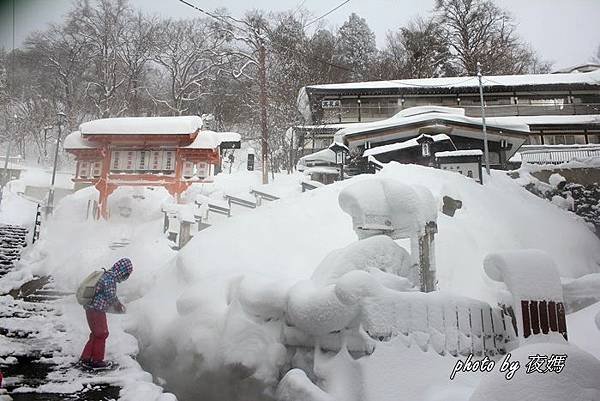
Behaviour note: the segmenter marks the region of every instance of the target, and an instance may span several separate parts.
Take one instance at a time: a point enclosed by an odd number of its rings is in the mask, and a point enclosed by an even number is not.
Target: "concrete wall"
[[[552,174],[557,173],[564,177],[569,182],[577,183],[583,185],[590,185],[594,183],[600,183],[600,168],[574,168],[568,169],[556,168],[554,169],[544,170],[537,172],[531,174],[541,181],[548,183],[549,178]]]

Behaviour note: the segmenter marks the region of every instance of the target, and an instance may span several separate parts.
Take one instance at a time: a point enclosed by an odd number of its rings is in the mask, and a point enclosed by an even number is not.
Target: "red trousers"
[[[85,346],[80,359],[86,360],[90,360],[94,362],[99,362],[104,360],[105,350],[105,344],[106,340],[109,335],[107,323],[106,313],[104,312],[93,310],[86,310],[87,321],[91,332],[87,343]]]

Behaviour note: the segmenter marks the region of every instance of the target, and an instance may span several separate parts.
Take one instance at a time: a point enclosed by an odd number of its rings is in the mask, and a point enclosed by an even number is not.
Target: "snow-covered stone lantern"
[[[434,290],[436,285],[434,236],[437,231],[437,207],[433,196],[429,190],[422,186],[410,186],[395,180],[386,179],[360,181],[345,188],[339,195],[339,203],[341,208],[352,217],[354,229],[360,240],[377,235],[386,235],[394,239],[410,239],[411,247],[411,254],[416,270],[410,279],[418,281],[422,292],[429,292]]]
[[[340,170],[340,180],[344,180],[344,166],[346,162],[347,155],[349,154],[349,150],[347,146],[336,142],[329,146],[329,149],[335,153],[335,164],[339,166]]]

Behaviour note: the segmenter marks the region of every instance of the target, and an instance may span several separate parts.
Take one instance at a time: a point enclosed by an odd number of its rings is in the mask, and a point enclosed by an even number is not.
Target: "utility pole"
[[[57,113],[58,133],[56,144],[54,159],[53,169],[50,189],[48,195],[47,212],[51,215],[53,211],[55,183],[58,155],[62,130],[62,125],[66,119],[66,115],[61,112]]]
[[[266,51],[263,38],[261,37],[260,30],[257,30],[258,41],[259,45],[259,78],[260,92],[259,96],[260,110],[260,120],[262,136],[262,144],[261,148],[262,158],[262,184],[268,184],[268,138],[267,115],[267,105],[266,70]]]
[[[477,73],[479,84],[480,99],[481,109],[482,123],[484,143],[484,155],[486,172],[489,177],[490,173],[489,152],[488,145],[487,130],[486,123],[484,102],[482,82],[481,64],[477,61]]]

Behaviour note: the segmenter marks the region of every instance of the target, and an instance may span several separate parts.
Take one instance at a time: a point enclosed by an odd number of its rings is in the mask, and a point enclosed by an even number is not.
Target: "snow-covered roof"
[[[82,135],[181,135],[192,134],[198,131],[202,126],[202,119],[198,116],[176,116],[172,117],[137,117],[100,119],[82,123],[79,128]]]
[[[219,132],[218,134],[220,138],[221,142],[240,142],[241,140],[241,136],[239,133],[235,132]]]
[[[193,149],[214,149],[218,147],[223,142],[237,142],[241,141],[241,135],[237,133],[231,132],[217,132],[205,130],[199,132],[193,142],[189,145],[184,148]]]
[[[483,155],[483,152],[479,149],[467,149],[463,150],[448,151],[436,152],[434,157],[439,158],[451,157],[474,156],[479,156]]]
[[[83,138],[80,131],[74,131],[65,137],[63,144],[64,150],[75,150],[88,149],[92,149],[96,148],[96,145],[90,141]]]
[[[397,132],[399,128],[412,125],[417,127],[417,131],[431,133],[443,131],[447,133],[451,131],[456,133],[457,128],[451,126],[452,124],[482,127],[482,118],[464,116],[464,109],[435,106],[420,106],[405,110],[385,120],[359,124],[355,127],[343,129],[337,132],[334,137],[335,142],[344,142],[354,135],[359,135],[359,141],[366,140],[364,134],[372,133],[376,138],[380,131],[390,131],[386,136],[386,140],[396,139],[401,140],[415,134],[412,129],[401,132]],[[487,124],[488,130],[488,139],[497,141],[501,139],[507,140],[512,146],[508,154],[509,159],[525,141],[530,126],[517,120],[500,120]],[[459,135],[474,138],[480,138],[481,133],[468,130],[462,130]]]
[[[308,167],[304,170],[305,174],[310,174],[314,173],[323,174],[340,175],[339,171],[336,167],[326,166],[315,166],[313,167]]]
[[[343,142],[343,138],[348,135],[359,133],[381,130],[389,128],[421,123],[433,120],[439,120],[458,123],[482,126],[482,118],[470,117],[464,115],[464,109],[460,108],[455,108],[435,106],[418,106],[404,110],[387,119],[368,123],[362,123],[355,126],[346,128],[337,132],[335,136],[337,142]],[[494,128],[498,130],[503,130],[519,131],[524,134],[529,133],[529,126],[525,123],[518,120],[500,120],[498,118],[493,121],[486,119],[488,128]]]
[[[594,71],[600,69],[600,64],[592,63],[585,63],[587,64],[583,64],[575,65],[560,69],[552,73],[555,73],[553,74],[562,73],[582,73]]]
[[[445,141],[450,139],[446,134],[428,135],[423,134],[419,136],[405,141],[379,146],[369,149],[365,150],[363,154],[364,157],[372,156],[390,152],[402,149],[405,149],[420,146],[418,140],[424,137],[432,138],[434,142]]]
[[[303,156],[298,161],[304,164],[308,162],[321,162],[336,163],[336,157],[334,152],[328,148],[321,150],[311,154]]]
[[[468,77],[450,77],[417,79],[395,80],[360,82],[332,84],[313,85],[307,86],[308,89],[337,90],[376,89],[429,88],[472,88],[478,86],[478,80],[476,76]],[[482,77],[482,84],[486,87],[504,86],[508,87],[565,84],[579,84],[600,85],[600,70],[583,73],[567,73],[512,75],[486,76]]]

